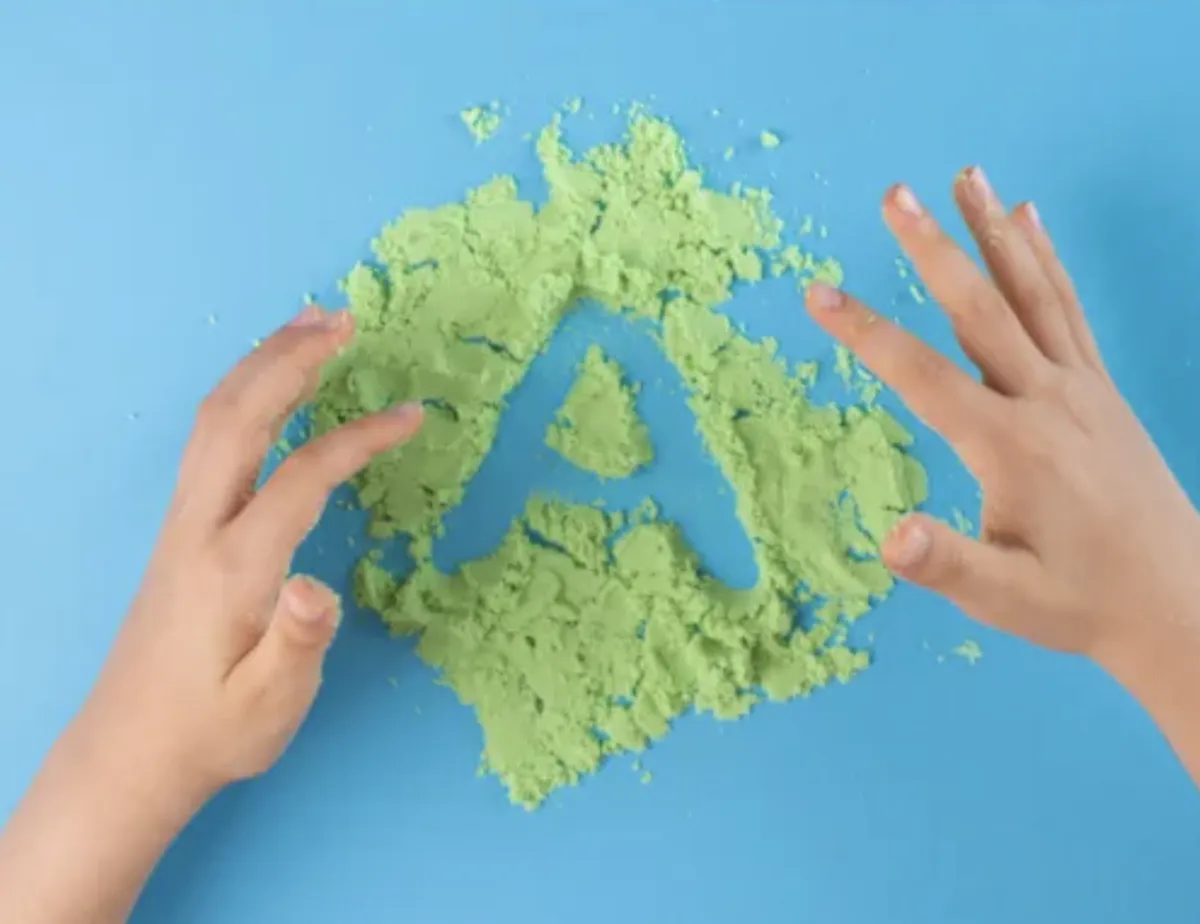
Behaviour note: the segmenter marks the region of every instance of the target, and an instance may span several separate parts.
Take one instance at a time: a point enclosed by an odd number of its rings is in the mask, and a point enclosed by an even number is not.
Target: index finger
[[[406,442],[416,434],[423,420],[423,408],[419,402],[410,402],[351,421],[305,445],[290,455],[267,481],[257,495],[231,523],[235,543],[247,557],[276,556],[272,564],[285,569],[295,550],[319,520],[333,491],[343,482],[365,467],[376,455]]]
[[[999,396],[982,385],[949,359],[909,333],[838,289],[814,281],[807,289],[806,304],[815,321],[836,339],[845,344],[875,375],[896,392],[917,417],[944,436],[961,455],[972,455],[972,450],[989,431]]]

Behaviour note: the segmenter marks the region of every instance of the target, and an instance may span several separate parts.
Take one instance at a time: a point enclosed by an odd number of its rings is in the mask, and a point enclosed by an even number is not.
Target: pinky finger
[[[1026,202],[1013,209],[1012,219],[1031,247],[1045,275],[1056,292],[1064,314],[1067,326],[1078,350],[1086,363],[1103,372],[1104,365],[1099,349],[1084,313],[1073,284],[1061,262],[1032,202]]]

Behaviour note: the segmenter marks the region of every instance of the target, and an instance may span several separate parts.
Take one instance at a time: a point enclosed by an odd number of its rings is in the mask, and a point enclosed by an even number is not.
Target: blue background
[[[739,178],[770,183],[787,218],[811,213],[830,230],[818,244],[845,261],[851,287],[946,348],[950,341],[934,306],[913,304],[878,216],[878,197],[892,180],[907,179],[949,220],[949,180],[960,166],[981,161],[1004,196],[1035,199],[1076,277],[1114,374],[1194,497],[1199,495],[1195,268],[1200,249],[1200,6],[1180,3],[590,3],[6,3],[0,13],[0,365],[8,393],[0,459],[0,818],[8,812],[93,679],[152,546],[196,402],[256,338],[291,316],[305,290],[327,297],[381,224],[408,206],[442,204],[498,171],[533,180],[536,163],[520,136],[577,93],[590,103],[567,129],[574,143],[613,137],[612,101],[648,100],[676,121],[716,183]],[[144,896],[137,921],[702,922],[1194,922],[1200,914],[1200,800],[1146,716],[1094,667],[982,631],[933,598],[906,588],[861,624],[875,636],[876,665],[857,682],[729,724],[688,716],[646,759],[651,785],[620,760],[531,815],[509,805],[497,781],[474,776],[481,737],[470,713],[368,615],[350,615],[330,656],[326,685],[309,723],[275,772],[220,796],[170,851]],[[619,504],[655,493],[721,577],[748,584],[754,567],[715,468],[703,457],[674,378],[647,338],[618,320],[585,311],[566,325],[517,397],[499,441],[437,554],[445,563],[490,550],[530,489],[547,488],[589,501],[600,488],[541,449],[541,433],[587,343],[599,338],[649,383],[643,400],[662,458],[647,474],[605,490]],[[829,358],[830,344],[805,320],[791,286],[768,283],[739,294],[730,309],[755,334],[778,333],[789,356]],[[299,556],[298,565],[342,586],[358,520],[334,510]],[[917,450],[933,474],[933,510],[974,509],[974,487],[936,437],[922,431]],[[496,98],[512,110],[494,141],[476,149],[456,119],[462,106]],[[980,640],[986,656],[975,668],[947,652],[968,636]],[[785,143],[769,153],[752,142],[769,126]]]

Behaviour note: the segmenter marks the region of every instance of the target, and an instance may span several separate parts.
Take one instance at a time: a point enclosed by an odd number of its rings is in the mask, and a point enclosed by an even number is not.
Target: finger
[[[256,645],[243,658],[238,666],[264,680],[274,677],[304,674],[307,667],[313,679],[319,679],[321,658],[332,639],[340,617],[340,601],[336,593],[320,581],[304,575],[296,575],[285,581],[280,590],[272,615]]]
[[[226,681],[231,696],[257,731],[252,740],[254,752],[241,755],[239,766],[231,768],[231,777],[247,776],[265,770],[284,749],[308,712],[320,686],[324,657],[340,623],[341,605],[337,595],[323,583],[306,576],[294,576],[283,584],[269,622],[255,645],[235,664]]]
[[[903,519],[884,540],[882,551],[883,562],[900,577],[945,597],[975,619],[1008,631],[1024,632],[1029,613],[1035,609],[1030,603],[1039,595],[1042,578],[1040,567],[1032,554],[1022,549],[988,544],[958,532],[946,524],[922,514],[911,514]]]
[[[1073,283],[1057,255],[1052,242],[1033,203],[1028,202],[1016,207],[1011,218],[1025,238],[1039,263],[1044,274],[1057,293],[1058,303],[1076,350],[1083,361],[1099,371],[1104,371],[1104,363],[1090,326],[1087,322]]]
[[[250,499],[265,456],[279,427],[314,391],[322,365],[353,335],[353,322],[347,312],[325,313],[315,306],[309,306],[242,360],[203,402],[183,460],[175,511],[181,516],[214,528],[230,520]]]
[[[843,343],[877,376],[897,393],[914,414],[945,437],[964,457],[973,455],[973,446],[982,442],[989,431],[987,423],[993,417],[999,398],[947,358],[914,336],[835,288],[815,282],[808,287],[806,303],[816,322],[835,338]]]
[[[1042,380],[1049,370],[1048,362],[1031,340],[1001,294],[976,265],[944,232],[907,186],[900,185],[891,189],[885,198],[883,211],[885,220],[930,292],[949,316],[957,337],[967,355],[980,369],[989,385],[1006,395],[1020,394]]]
[[[375,455],[408,441],[420,429],[424,411],[419,403],[409,403],[352,421],[300,448],[285,460],[231,525],[235,544],[249,555],[277,556],[280,560],[269,564],[286,566],[296,548],[318,521],[333,490],[368,464]]]
[[[971,167],[961,172],[954,182],[955,199],[998,288],[1032,340],[1047,358],[1065,365],[1079,358],[1060,305],[1058,295],[1026,239],[1006,211],[981,168]]]

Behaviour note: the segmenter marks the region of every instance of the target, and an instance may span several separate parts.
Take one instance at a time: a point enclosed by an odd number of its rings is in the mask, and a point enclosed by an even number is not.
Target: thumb
[[[240,684],[251,690],[272,691],[275,699],[285,698],[297,706],[307,708],[320,685],[322,663],[340,620],[340,599],[328,586],[310,576],[298,575],[288,579],[282,586],[267,628],[255,646],[243,659],[236,670]]]
[[[1035,558],[1028,551],[986,543],[962,534],[943,522],[922,514],[913,514],[904,518],[883,541],[882,556],[887,567],[900,577],[945,597],[975,619],[1012,631],[1021,622],[1040,581],[1040,572]]]
[[[283,583],[269,624],[256,645],[235,665],[227,681],[232,697],[237,704],[235,732],[228,743],[230,750],[223,771],[231,779],[245,778],[266,771],[284,751],[312,705],[321,682],[322,661],[339,622],[340,606],[337,595],[322,583],[306,576],[295,576]]]
[[[340,599],[334,591],[317,579],[304,575],[297,575],[288,579],[281,588],[271,620],[260,644],[275,639],[274,643],[289,652],[293,659],[310,660],[319,665],[335,633],[341,614]]]

